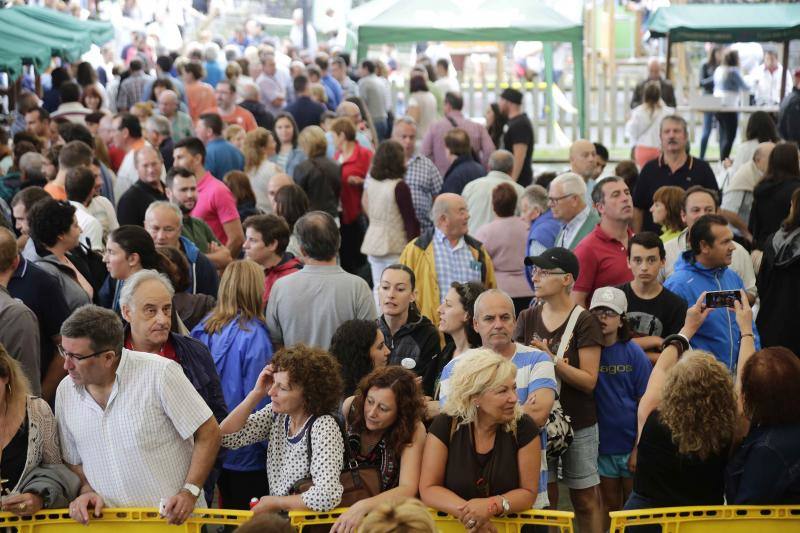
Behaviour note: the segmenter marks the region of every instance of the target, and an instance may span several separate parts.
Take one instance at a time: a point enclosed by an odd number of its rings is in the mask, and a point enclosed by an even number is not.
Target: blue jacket
[[[215,138],[206,144],[206,156],[204,166],[214,177],[222,181],[226,173],[233,170],[243,171],[245,162],[242,153],[234,146],[223,138]]]
[[[736,290],[744,288],[741,278],[732,270],[726,267],[709,269],[696,262],[692,251],[685,251],[676,262],[674,273],[665,281],[664,286],[684,299],[689,306],[694,305],[703,291]],[[691,347],[708,351],[729,368],[732,374],[735,374],[738,357],[740,340],[740,333],[733,309],[718,308],[713,309],[691,341]],[[760,340],[754,323],[753,326],[756,348],[760,350]]]
[[[530,254],[532,241],[535,241],[546,249],[553,247],[557,236],[563,224],[553,216],[552,211],[548,209],[545,213],[536,218],[532,223],[529,232],[526,244],[525,252],[526,256]],[[531,274],[532,266],[525,265],[525,270],[526,280],[533,290],[534,288],[531,278]]]
[[[211,410],[216,420],[220,423],[228,414],[228,409],[221,385],[221,381],[208,348],[203,344],[194,339],[170,332],[169,339],[173,346],[186,376]]]
[[[294,170],[298,164],[307,159],[306,154],[302,150],[298,148],[294,148],[290,153],[285,165],[284,172],[290,176],[294,176]],[[270,161],[277,162],[277,155],[270,156]]]
[[[224,327],[221,332],[210,334],[204,328],[205,321],[192,329],[191,336],[208,346],[221,381],[224,398],[228,405],[235,406],[241,403],[254,386],[260,373],[272,359],[273,351],[266,324],[258,320],[251,320],[241,327],[238,317]],[[266,456],[266,443],[257,443],[237,450],[228,450],[222,468],[238,471],[264,471]],[[265,400],[254,411],[261,409],[269,401]]]
[[[334,112],[343,100],[343,92],[340,84],[331,74],[323,75],[320,80],[326,91],[328,97],[327,108]]]
[[[181,236],[180,239],[181,247],[185,254],[190,265],[190,287],[186,292],[193,294],[205,294],[216,298],[218,290],[219,280],[216,268],[206,256],[200,252],[199,248],[188,238]]]

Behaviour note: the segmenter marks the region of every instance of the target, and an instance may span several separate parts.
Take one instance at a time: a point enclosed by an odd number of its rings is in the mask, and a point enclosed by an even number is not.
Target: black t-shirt
[[[634,477],[634,491],[655,507],[711,505],[721,505],[723,501],[724,474],[726,465],[726,454],[722,453],[702,460],[697,457],[680,454],[670,431],[660,420],[658,410],[654,410],[649,416],[643,428],[638,448],[637,468]]]
[[[524,164],[517,182],[521,186],[525,187],[531,184],[533,175],[531,166],[531,162],[535,140],[533,128],[530,120],[526,114],[522,113],[508,121],[503,137],[503,144],[506,150],[513,153],[513,144],[527,144],[527,149]]]
[[[628,306],[626,314],[629,324],[637,337],[652,336],[665,337],[679,332],[684,323],[687,306],[685,300],[665,288],[654,298],[647,300],[639,298],[631,287],[631,283],[627,283],[619,287],[626,295]]]
[[[494,447],[488,454],[478,454],[475,450],[472,434],[472,426],[468,423],[457,428],[451,438],[452,417],[442,413],[434,418],[429,431],[449,448],[446,467],[444,486],[466,500],[502,494],[520,487],[517,452],[536,438],[540,430],[528,415],[523,415],[517,422],[516,435],[499,428],[495,437]]]
[[[685,190],[692,186],[699,185],[717,191],[719,190],[715,176],[710,166],[703,160],[689,156],[685,164],[673,173],[668,165],[664,163],[662,155],[644,165],[638,178],[633,193],[633,202],[635,207],[643,211],[643,231],[652,231],[660,234],[660,227],[652,221],[652,215],[649,210],[653,202],[653,196],[657,189],[663,186],[678,186]]]
[[[18,431],[6,447],[2,451],[2,460],[0,460],[0,469],[3,477],[9,481],[5,485],[11,489],[16,486],[19,481],[25,467],[27,456],[29,431],[27,415]]]
[[[534,338],[548,341],[552,353],[557,354],[563,337],[569,317],[553,331],[548,330],[541,317],[543,305],[540,305],[521,311],[514,333],[514,340],[528,346]],[[565,413],[571,417],[572,426],[575,430],[589,427],[597,423],[595,398],[593,393],[586,393],[562,380],[561,384],[560,401]],[[564,352],[564,357],[568,359],[569,365],[580,369],[580,349],[591,347],[601,347],[603,339],[602,329],[597,319],[585,309],[579,315],[574,328],[572,336],[568,341],[568,346]]]
[[[117,208],[117,216],[120,225],[134,225],[143,226],[145,217],[146,211],[150,204],[156,201],[168,201],[167,197],[163,192],[153,188],[140,180],[135,183],[123,194],[119,200]]]

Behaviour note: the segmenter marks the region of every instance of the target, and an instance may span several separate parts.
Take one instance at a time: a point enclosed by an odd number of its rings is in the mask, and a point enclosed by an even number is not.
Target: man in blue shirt
[[[309,80],[307,76],[300,74],[293,81],[293,85],[296,95],[296,99],[285,108],[294,118],[299,132],[311,125],[319,126],[322,113],[325,112],[325,107],[312,99],[310,96],[310,89]]]
[[[342,88],[338,81],[328,72],[329,64],[329,56],[326,54],[319,54],[315,59],[316,64],[320,70],[320,81],[325,88],[329,99],[328,106],[329,110],[335,110],[343,100],[343,93]]]
[[[545,426],[554,402],[556,391],[555,371],[553,363],[549,356],[542,351],[514,342],[513,335],[516,323],[513,301],[504,291],[497,289],[490,289],[480,294],[474,305],[474,327],[481,337],[484,348],[490,349],[510,360],[518,367],[516,379],[518,400],[522,407],[524,413],[530,416],[541,430],[540,437],[542,447],[538,491],[534,508],[541,509],[549,505],[547,490],[546,442],[547,434]],[[449,390],[449,379],[460,357],[445,365],[440,380],[440,405],[444,406]]]
[[[725,218],[715,214],[709,214],[701,217],[695,222],[689,235],[690,249],[680,256],[675,266],[675,272],[665,281],[664,286],[685,300],[688,305],[693,305],[703,292],[724,290],[738,292],[745,288],[741,278],[729,268],[735,248],[732,233]],[[692,348],[709,351],[735,375],[741,337],[733,308],[721,307],[713,309],[691,341]],[[755,324],[752,324],[756,350],[760,349],[760,342]]]
[[[244,171],[244,156],[238,149],[222,137],[224,123],[218,113],[206,113],[201,115],[196,127],[196,136],[202,140],[206,148],[206,154],[204,166],[215,178],[222,180],[228,172],[233,170]]]

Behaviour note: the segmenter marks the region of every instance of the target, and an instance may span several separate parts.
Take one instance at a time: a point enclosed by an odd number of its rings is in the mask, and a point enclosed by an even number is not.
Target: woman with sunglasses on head
[[[633,474],[630,468],[630,455],[636,443],[638,404],[646,389],[652,366],[644,351],[631,340],[632,334],[625,315],[627,308],[627,301],[624,291],[614,287],[603,287],[594,292],[589,310],[599,321],[602,329],[603,341],[598,379],[595,391],[599,436],[599,450],[598,467],[600,478],[600,489],[604,506],[604,530],[608,529],[610,523],[609,512],[621,510],[633,487]]]
[[[563,466],[564,483],[570,490],[570,495],[581,530],[599,531],[602,523],[602,506],[597,488],[600,482],[597,470],[598,448],[598,431],[594,392],[599,371],[601,347],[603,338],[599,323],[589,312],[578,307],[572,302],[570,293],[579,273],[579,263],[576,256],[565,248],[550,248],[538,256],[525,258],[526,264],[532,267],[532,279],[534,286],[534,297],[543,303],[525,310],[519,316],[514,336],[516,341],[546,351],[554,360],[556,376],[560,382],[559,399],[565,415],[569,417],[574,434],[572,444],[560,455],[548,454],[548,497],[553,508],[558,500],[557,468],[560,459]],[[548,446],[552,448],[557,439],[548,439]],[[560,346],[565,343],[562,357],[558,357]],[[566,332],[572,322],[572,333]]]
[[[428,506],[456,517],[469,532],[496,531],[489,521],[493,518],[531,509],[536,498],[541,458],[539,429],[530,417],[522,413],[516,390],[517,365],[489,349],[476,349],[465,353],[449,378],[449,393],[445,401],[444,412],[434,419],[425,443],[420,480],[420,498]]]

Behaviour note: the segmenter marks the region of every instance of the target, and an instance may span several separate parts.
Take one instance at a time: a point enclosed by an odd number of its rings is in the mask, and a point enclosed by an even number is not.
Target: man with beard
[[[233,260],[229,250],[220,243],[207,223],[201,219],[191,216],[190,213],[196,204],[197,198],[197,180],[192,171],[182,167],[173,167],[166,175],[166,196],[171,203],[177,205],[183,215],[181,222],[181,236],[186,238],[195,244],[200,251],[211,261],[218,270],[222,270]]]
[[[664,118],[660,125],[661,155],[646,164],[642,169],[633,192],[634,215],[632,228],[636,234],[642,230],[660,232],[658,224],[654,223],[650,211],[655,191],[662,186],[679,186],[685,190],[695,185],[699,185],[718,191],[718,185],[712,169],[705,161],[690,156],[687,151],[688,137],[686,120],[676,114]]]

